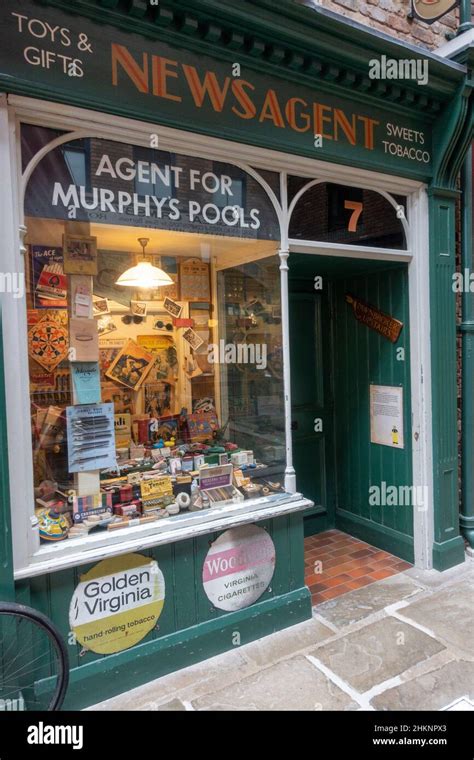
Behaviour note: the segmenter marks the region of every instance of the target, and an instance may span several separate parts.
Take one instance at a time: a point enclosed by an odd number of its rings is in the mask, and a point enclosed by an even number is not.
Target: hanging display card
[[[181,316],[182,308],[184,307],[167,296],[164,300],[163,305],[164,309],[173,316],[177,318]]]
[[[66,407],[68,458],[68,469],[70,473],[107,468],[116,466],[115,438],[114,427],[114,407],[112,403],[101,403],[103,404],[80,405]]]
[[[76,362],[71,364],[71,369],[75,394],[75,399],[78,404],[85,404],[100,403],[101,399],[100,376],[99,366],[98,362]]]
[[[180,268],[180,300],[199,301],[210,301],[209,265],[199,259],[189,259],[181,263]]]
[[[98,337],[97,323],[95,319],[80,319],[71,318],[69,324],[69,335],[70,349],[69,358],[71,362],[79,361],[80,362],[93,362],[98,361],[99,356]]]
[[[71,278],[71,289],[72,293],[71,316],[79,318],[89,318],[93,316],[92,311],[92,279],[87,275],[73,275]]]
[[[98,271],[97,260],[97,237],[64,234],[63,239],[64,272],[68,274],[78,274],[97,275]]]
[[[372,443],[403,449],[404,445],[403,402],[403,387],[394,386],[370,385],[370,439]]]

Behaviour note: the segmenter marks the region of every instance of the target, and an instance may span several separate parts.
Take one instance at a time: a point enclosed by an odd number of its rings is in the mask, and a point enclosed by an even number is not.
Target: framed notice
[[[371,443],[402,449],[404,448],[403,403],[403,387],[394,386],[370,385],[370,437]]]
[[[210,295],[209,264],[198,259],[188,259],[180,264],[180,300],[197,301],[210,301]]]

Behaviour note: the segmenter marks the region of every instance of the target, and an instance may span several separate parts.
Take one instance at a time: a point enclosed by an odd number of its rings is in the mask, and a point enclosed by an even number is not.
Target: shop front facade
[[[80,16],[61,0],[8,2],[4,10],[1,76],[2,268],[13,286],[2,298],[4,401],[1,595],[41,609],[55,622],[70,646],[71,680],[67,706],[80,707],[311,617],[311,598],[304,582],[303,537],[335,526],[422,567],[443,570],[464,561],[464,543],[459,531],[456,380],[455,227],[456,180],[472,135],[472,102],[466,66],[428,55],[429,83],[370,78],[369,61],[380,56],[405,57],[407,47],[304,5],[284,2],[276,13],[265,0],[253,3],[174,2],[82,2]]]

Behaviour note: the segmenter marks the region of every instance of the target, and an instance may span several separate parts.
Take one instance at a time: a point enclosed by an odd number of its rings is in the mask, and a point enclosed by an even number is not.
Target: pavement
[[[315,606],[312,619],[151,682],[89,708],[94,710],[173,711],[254,710],[352,710],[474,710],[474,559],[467,557],[465,563],[443,573],[411,569]]]

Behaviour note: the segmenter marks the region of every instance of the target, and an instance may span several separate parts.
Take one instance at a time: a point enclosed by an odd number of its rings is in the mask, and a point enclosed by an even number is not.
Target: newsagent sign
[[[138,117],[151,122],[177,127],[189,126],[191,130],[320,158],[358,162],[377,159],[386,171],[390,169],[398,173],[405,171],[424,177],[430,176],[431,160],[430,135],[425,123],[407,110],[379,108],[342,97],[322,89],[316,77],[313,87],[262,74],[245,66],[172,47],[161,40],[152,40],[54,8],[39,6],[31,0],[3,0],[0,54],[0,84],[7,92],[42,92],[45,98]]]

